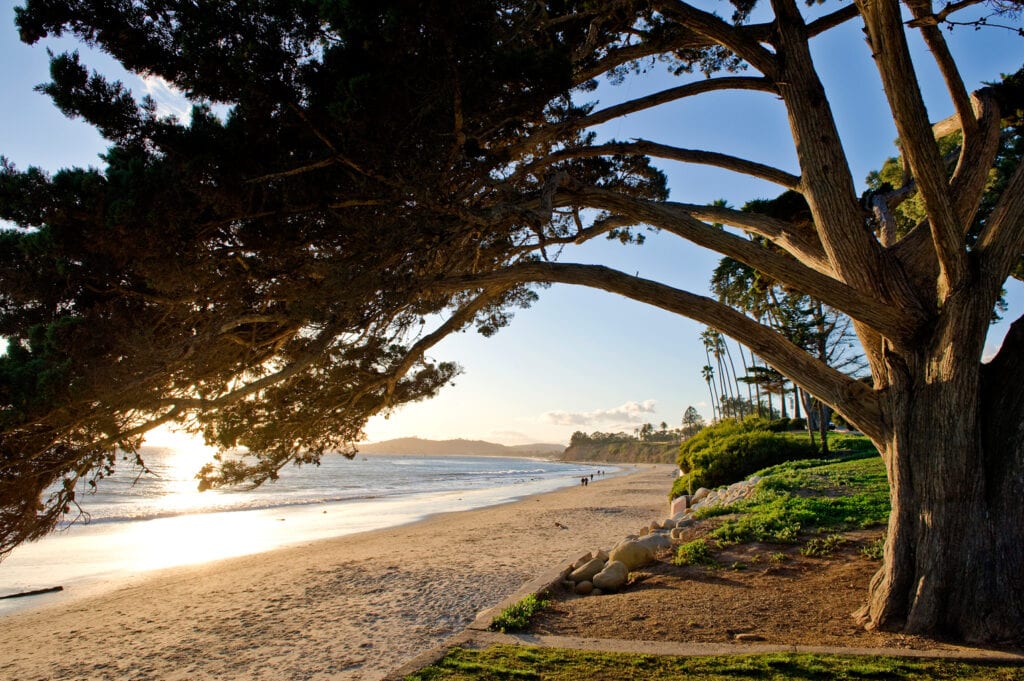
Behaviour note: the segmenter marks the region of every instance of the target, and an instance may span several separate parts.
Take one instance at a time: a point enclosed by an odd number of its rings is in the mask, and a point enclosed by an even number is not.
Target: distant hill
[[[483,441],[459,439],[438,441],[412,437],[395,439],[374,443],[362,444],[358,446],[359,453],[367,454],[453,455],[458,456],[560,456],[565,449],[564,445],[543,443],[509,446]]]

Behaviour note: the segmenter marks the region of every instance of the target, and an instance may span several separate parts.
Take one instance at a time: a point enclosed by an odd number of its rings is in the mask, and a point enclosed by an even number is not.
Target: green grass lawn
[[[889,493],[883,461],[866,439],[847,436],[835,444],[847,446],[836,451],[836,458],[796,461],[777,465],[759,473],[763,478],[751,498],[730,506],[701,509],[696,512],[697,519],[729,515],[708,537],[722,545],[757,541],[793,543],[810,534],[838,532],[886,525],[890,509]]]
[[[678,657],[600,653],[582,651],[511,646],[495,646],[482,650],[453,649],[438,663],[406,678],[410,681],[542,679],[546,681],[631,681],[651,681],[688,679],[741,681],[746,679],[771,680],[880,679],[936,680],[953,679],[1001,680],[1024,679],[1024,668],[1015,666],[969,664],[944,660],[923,660],[892,658],[782,654],[702,657]]]

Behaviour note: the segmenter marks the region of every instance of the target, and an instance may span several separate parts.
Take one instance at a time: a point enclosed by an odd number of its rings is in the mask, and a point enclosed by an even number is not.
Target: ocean
[[[61,586],[63,592],[13,599],[0,599],[0,614],[89,594],[137,581],[149,571],[262,552],[290,545],[413,522],[429,515],[494,505],[580,483],[580,479],[599,470],[592,465],[527,458],[391,455],[359,455],[351,460],[338,456],[325,456],[320,466],[287,467],[278,480],[253,490],[196,491],[195,471],[210,456],[204,450],[146,447],[141,452],[152,474],[143,474],[129,467],[100,482],[97,493],[81,495],[79,500],[89,522],[80,521],[37,542],[21,546],[0,564],[0,596]],[[617,471],[611,467],[601,467],[607,475]]]

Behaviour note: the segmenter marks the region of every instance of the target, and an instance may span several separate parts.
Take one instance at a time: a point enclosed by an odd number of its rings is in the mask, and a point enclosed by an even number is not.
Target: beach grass
[[[991,681],[1024,680],[1024,667],[1004,664],[980,664],[941,659],[916,659],[884,657],[783,654],[692,657],[662,656],[499,645],[480,650],[454,648],[439,662],[407,677],[407,681],[447,681],[505,679],[543,679],[547,681],[609,680],[664,681],[686,678],[714,681],[771,680],[877,679],[924,680],[968,679]]]

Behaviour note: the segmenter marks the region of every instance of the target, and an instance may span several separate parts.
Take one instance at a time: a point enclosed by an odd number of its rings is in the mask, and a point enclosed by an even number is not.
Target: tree
[[[709,393],[711,399],[712,415],[713,420],[721,416],[721,412],[714,381],[714,369],[709,363],[701,368],[701,375],[708,387]]]
[[[682,422],[682,429],[684,437],[691,437],[704,427],[705,423],[703,418],[693,406],[688,406],[683,415]]]
[[[1012,82],[968,92],[939,27],[976,2],[969,0],[936,11],[924,0],[854,1],[807,22],[795,0],[771,0],[764,23],[749,22],[754,3],[736,0],[731,21],[680,1],[551,2],[295,2],[244,0],[224,5],[170,0],[114,3],[29,0],[16,17],[25,42],[66,31],[110,53],[131,71],[162,77],[197,103],[188,124],[160,117],[151,103],[136,103],[123,87],[87,70],[76,55],[55,55],[48,92],[63,112],[92,122],[112,143],[103,168],[46,174],[4,164],[0,180],[0,217],[20,226],[0,238],[0,331],[10,342],[1,366],[0,552],[48,531],[73,507],[77,485],[101,476],[153,426],[175,420],[225,449],[244,444],[249,452],[202,471],[205,485],[271,479],[290,461],[316,462],[325,450],[348,447],[370,415],[436,393],[458,370],[425,357],[438,339],[472,324],[488,334],[508,323],[511,309],[532,302],[537,284],[565,283],[598,288],[684,315],[730,335],[870,436],[884,456],[893,494],[884,560],[861,616],[867,626],[990,641],[1024,638],[1024,395],[1024,318],[1015,321],[996,358],[982,365],[984,336],[1000,291],[1024,252],[1024,169],[1006,161],[999,139],[1024,99]],[[647,225],[735,259],[850,316],[868,358],[871,386],[830,368],[777,332],[716,300],[602,266],[558,260],[573,245],[604,236],[635,244]],[[887,190],[861,202],[810,46],[816,38],[851,20],[863,26],[897,132],[907,182],[899,190],[919,195],[924,215],[903,237],[896,233]],[[789,118],[798,172],[725,154],[644,140],[599,142],[591,129],[632,113],[726,91],[773,98]],[[766,180],[799,195],[802,208],[778,217],[671,201],[655,159],[711,165]],[[579,103],[598,77],[628,78],[657,59],[670,65],[680,84],[610,106]],[[918,31],[945,82],[954,116],[933,126],[927,114],[906,38]],[[935,139],[954,127],[963,135],[950,166]],[[987,180],[996,165],[1007,170],[996,195]],[[774,245],[763,249],[734,230],[751,231]]]

